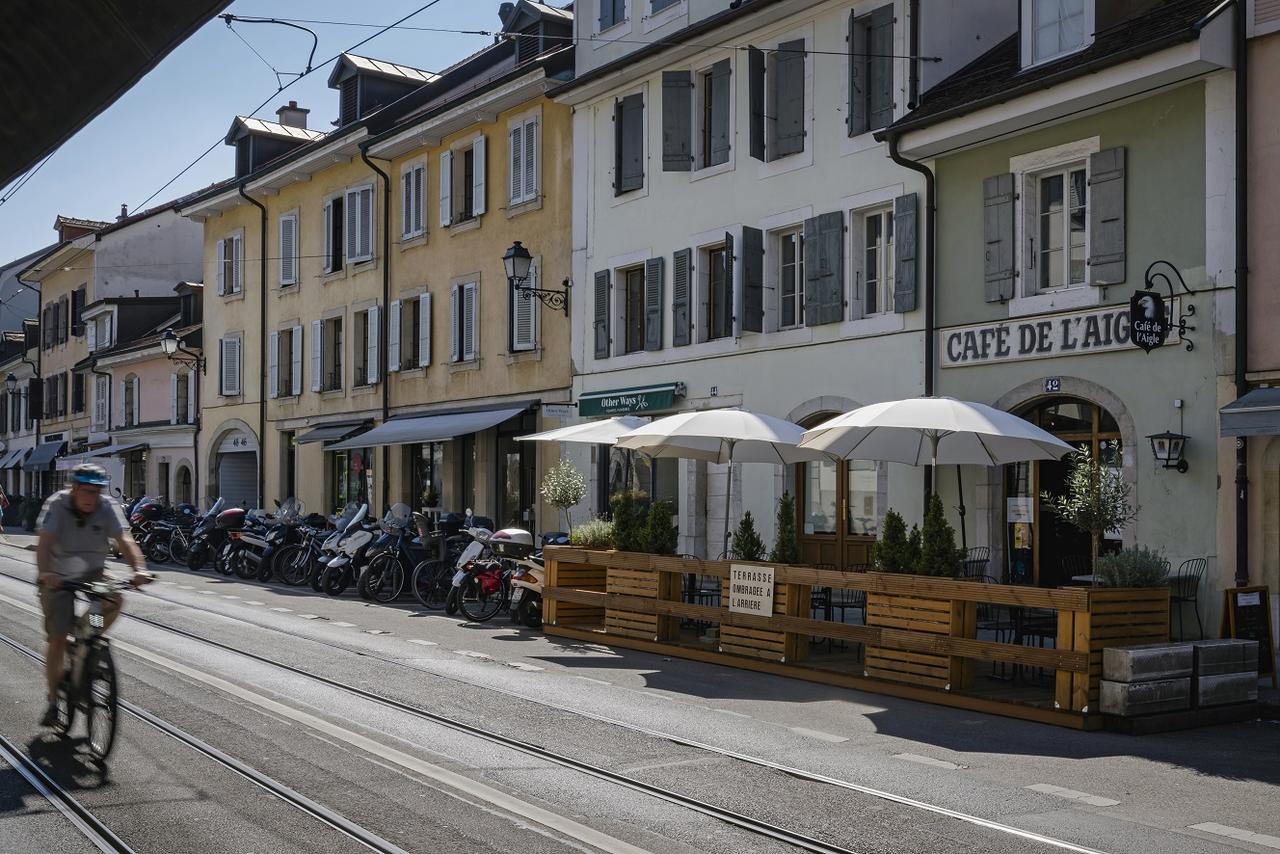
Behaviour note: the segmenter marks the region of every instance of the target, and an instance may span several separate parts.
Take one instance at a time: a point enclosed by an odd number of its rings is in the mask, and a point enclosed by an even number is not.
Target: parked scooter
[[[216,517],[216,528],[223,538],[215,554],[214,561],[215,570],[224,575],[231,575],[235,572],[234,560],[235,554],[238,549],[238,537],[245,527],[248,513],[242,508],[229,508],[221,511]]]
[[[542,592],[545,576],[545,572],[540,550],[535,550],[533,537],[528,531],[516,528],[508,528],[494,532],[491,543],[495,555],[508,561],[515,568],[509,579],[510,588],[509,611],[512,622],[538,629],[542,620]]]
[[[457,560],[445,609],[447,614],[453,615],[461,609],[464,596],[470,594],[474,595],[476,590],[489,589],[492,585],[492,552],[489,544],[493,533],[490,527],[477,524],[480,520],[492,524],[488,519],[478,519],[468,507],[463,531],[473,539]],[[478,577],[481,572],[488,573],[482,581]]]
[[[315,592],[323,592],[321,584],[328,563],[338,555],[339,545],[347,530],[353,523],[358,524],[367,513],[367,505],[359,505],[353,502],[345,506],[341,515],[333,519],[333,530],[322,543],[307,581]]]
[[[342,536],[335,545],[335,554],[328,560],[322,573],[319,584],[321,591],[331,596],[339,596],[349,587],[354,579],[355,567],[364,562],[364,553],[373,542],[378,529],[376,524],[365,522],[369,507],[365,504],[347,527]]]
[[[203,569],[221,543],[222,538],[219,534],[221,530],[216,523],[217,517],[225,505],[225,498],[219,497],[210,509],[198,521],[192,532],[191,542],[187,557],[187,566],[195,572]]]
[[[280,504],[276,514],[272,517],[261,519],[260,524],[245,530],[240,537],[241,547],[237,574],[247,579],[256,577],[261,582],[269,581],[273,575],[275,558],[284,545],[299,541],[299,536],[297,532],[305,507],[292,497]]]
[[[425,553],[421,539],[414,536],[410,508],[405,503],[395,503],[388,511],[381,523],[383,534],[366,552],[367,563],[358,572],[357,591],[362,598],[385,603],[392,602],[400,596],[411,574],[411,568],[421,561]]]

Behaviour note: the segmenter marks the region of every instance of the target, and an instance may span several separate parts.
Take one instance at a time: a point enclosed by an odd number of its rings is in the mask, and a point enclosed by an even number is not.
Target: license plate
[[[458,570],[452,578],[452,586],[456,587],[460,586],[467,574],[467,570]]]
[[[521,599],[524,592],[524,588],[517,587],[512,590],[511,599],[512,604],[518,603]]]

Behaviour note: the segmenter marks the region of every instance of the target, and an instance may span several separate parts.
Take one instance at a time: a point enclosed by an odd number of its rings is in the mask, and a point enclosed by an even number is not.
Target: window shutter
[[[441,226],[449,226],[452,221],[452,203],[451,199],[452,177],[452,154],[449,150],[440,154],[440,168],[439,211]]]
[[[366,382],[373,385],[379,381],[380,373],[380,307],[375,305],[370,307],[367,312],[367,353]]]
[[[711,71],[710,82],[713,107],[710,131],[710,164],[718,164],[727,162],[730,154],[732,136],[730,122],[730,102],[732,97],[731,78],[731,62],[726,59],[713,64]]]
[[[333,258],[333,210],[332,201],[326,201],[323,206],[323,249],[322,270],[326,273],[334,271]]]
[[[216,243],[215,258],[215,281],[216,285],[215,289],[217,294],[221,295],[225,293],[226,283],[225,244],[225,240],[218,240]]]
[[[362,258],[369,259],[373,257],[374,214],[373,205],[373,190],[370,186],[359,190],[360,206],[360,229],[359,242],[360,254]]]
[[[894,47],[893,39],[894,11],[890,4],[873,11],[870,16],[867,44],[869,56],[866,63],[869,93],[869,129],[882,128],[892,123],[894,107],[893,63]]]
[[[413,202],[412,209],[414,234],[421,234],[425,232],[424,198],[426,178],[426,166],[421,164],[413,168]]]
[[[460,297],[461,285],[455,285],[451,290],[450,298],[451,336],[450,347],[451,361],[456,362],[462,361],[461,341],[463,337],[460,328]]]
[[[280,218],[279,223],[279,281],[282,286],[295,284],[297,280],[296,262],[296,234],[297,218],[291,214]]]
[[[224,377],[225,395],[234,396],[241,394],[241,342],[238,338],[223,339],[224,355]]]
[[[482,135],[475,140],[473,147],[473,214],[478,217],[486,212],[486,138]]]
[[[749,153],[751,157],[763,161],[765,160],[765,59],[763,51],[749,46],[748,51],[749,128]]]
[[[599,0],[600,7],[599,12],[599,28],[601,32],[617,24],[614,0]]]
[[[117,405],[117,426],[127,426],[125,405],[126,397],[127,380],[121,380],[119,384],[119,391]],[[46,406],[46,410],[52,410],[56,405],[56,400],[50,400]],[[56,393],[51,393],[50,398],[56,398]]]
[[[690,303],[691,249],[677,250],[673,256],[672,335],[673,346],[684,346],[690,344]]]
[[[91,321],[86,324],[86,329],[87,349],[91,354],[96,348],[96,321]]]
[[[659,257],[647,259],[645,266],[645,283],[644,302],[645,308],[644,349],[648,351],[660,351],[663,345],[664,271],[664,257]]]
[[[530,296],[521,295],[514,287],[509,289],[512,302],[512,351],[524,351],[536,349],[536,337],[535,333],[537,301]],[[536,267],[530,266],[528,288],[538,288]]]
[[[643,98],[638,92],[619,99],[615,109],[615,134],[617,142],[617,159],[615,179],[615,194],[640,189],[644,183],[643,110]]]
[[[847,115],[848,135],[852,138],[869,130],[869,97],[868,88],[869,84],[868,29],[867,18],[859,19],[854,11],[849,13],[847,38],[849,55],[848,83],[849,97]]]
[[[276,398],[280,396],[279,379],[279,331],[272,331],[269,336],[268,359],[268,375],[269,397]]]
[[[432,297],[430,293],[424,293],[419,298],[419,327],[417,331],[419,344],[419,356],[418,365],[425,368],[431,364],[431,343],[432,321],[431,309],[432,305]]]
[[[610,315],[609,311],[610,271],[596,271],[594,278],[594,355],[596,359],[603,359],[609,357],[610,347]]]
[[[303,328],[300,324],[292,327],[291,340],[291,393],[295,396],[300,395],[302,390],[302,366]]]
[[[769,154],[771,160],[803,151],[805,134],[804,120],[805,60],[805,41],[801,39],[779,44],[774,56],[775,85],[774,150]]]
[[[752,227],[744,227],[742,237],[742,327],[743,331],[762,332],[764,327],[764,236],[762,230]]]
[[[738,308],[735,291],[735,243],[734,236],[730,233],[726,232],[724,236],[724,275],[726,299],[721,304],[723,327],[736,337],[739,332],[736,321],[736,312]]]
[[[524,136],[522,126],[517,125],[509,131],[509,177],[510,181],[509,194],[509,200],[512,204],[522,202],[524,194],[524,172],[523,149]]]
[[[415,170],[411,169],[402,173],[401,179],[402,185],[402,212],[401,216],[402,226],[402,238],[409,238],[414,233],[414,180]]]
[[[1015,291],[1015,267],[1014,176],[1011,172],[986,178],[983,183],[985,260],[984,264],[985,302],[1000,302],[1013,298]]]
[[[388,326],[388,373],[398,372],[401,368],[401,343],[400,339],[401,331],[401,301],[394,300],[389,303]]]
[[[531,119],[524,124],[524,197],[526,201],[534,200],[539,196],[538,180],[539,150],[538,133],[539,123],[537,119]]]
[[[240,293],[243,288],[243,258],[242,247],[243,241],[241,236],[232,237],[232,257],[231,262],[232,272],[231,293]]]
[[[663,171],[690,171],[692,167],[692,104],[693,88],[691,72],[687,70],[663,72],[662,84]]]
[[[314,320],[311,324],[311,391],[320,392],[323,387],[323,320]]]
[[[178,377],[176,373],[171,375],[171,390],[170,425],[178,423],[177,403],[178,399]]]
[[[1126,151],[1123,146],[1094,153],[1090,158],[1090,197],[1088,201],[1089,221],[1089,282],[1097,287],[1123,283],[1126,277],[1125,232],[1125,185]]]
[[[133,383],[133,399],[132,422],[135,426],[140,423],[140,379],[134,376]],[[64,411],[65,407],[67,379],[65,375],[62,382],[63,390]]]
[[[477,296],[476,286],[473,282],[463,286],[463,310],[462,314],[463,336],[462,346],[464,360],[471,360],[477,358],[478,332],[478,319],[476,302]]]
[[[346,192],[343,206],[345,213],[345,253],[348,260],[355,261],[360,258],[359,245],[359,227],[360,211],[359,192],[354,190]]]
[[[913,193],[896,197],[894,204],[894,311],[898,313],[913,311],[917,307],[918,279],[918,236],[917,196]]]
[[[843,212],[837,211],[806,220],[804,228],[805,294],[805,323],[809,326],[840,322],[844,318]]]

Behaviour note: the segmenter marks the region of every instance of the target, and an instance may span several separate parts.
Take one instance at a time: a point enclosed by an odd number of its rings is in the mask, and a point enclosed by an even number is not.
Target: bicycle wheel
[[[187,562],[189,552],[188,545],[183,535],[179,532],[175,531],[170,538],[168,546],[169,555],[172,562],[179,564],[183,564]]]
[[[422,606],[430,610],[439,610],[444,608],[450,589],[449,583],[451,576],[448,561],[423,561],[415,567],[411,584],[414,595]]]
[[[90,753],[99,763],[104,762],[114,746],[118,721],[118,691],[116,671],[109,647],[104,644],[91,649],[85,664],[84,700],[88,733],[88,745]]]
[[[74,693],[71,671],[71,663],[79,653],[73,642],[67,646],[65,653],[65,660],[64,675],[58,687],[55,698],[55,704],[57,716],[53,728],[56,734],[62,737],[68,736],[75,721],[77,710],[77,699]]]
[[[484,622],[495,616],[501,609],[504,603],[502,584],[493,592],[487,592],[480,578],[472,573],[463,582],[460,588],[459,607],[463,615],[472,622]]]
[[[399,556],[389,553],[380,556],[374,560],[369,569],[371,582],[376,579],[376,584],[370,584],[369,593],[374,601],[385,604],[396,601],[404,590],[406,574],[403,562]]]
[[[276,562],[277,575],[283,583],[289,586],[299,586],[307,581],[310,567],[310,551],[300,544],[287,546],[277,555]]]

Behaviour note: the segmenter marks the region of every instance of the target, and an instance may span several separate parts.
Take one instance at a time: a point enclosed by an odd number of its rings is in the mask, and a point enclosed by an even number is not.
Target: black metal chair
[[[986,577],[990,558],[990,547],[986,546],[969,547],[962,564],[962,577],[980,579]]]
[[[1198,630],[1198,638],[1202,639],[1204,635],[1202,622],[1198,607],[1198,595],[1202,580],[1206,572],[1208,562],[1206,558],[1193,558],[1184,561],[1179,568],[1178,573],[1169,577],[1171,592],[1171,603],[1178,618],[1178,640],[1184,640],[1182,607],[1189,602],[1193,606]]]
[[[834,604],[832,587],[813,587],[811,591],[811,618],[829,621],[833,620]],[[837,567],[830,563],[816,563],[812,565],[814,569],[836,571]],[[811,645],[816,645],[826,641],[830,645],[834,644],[831,638],[811,637],[810,641]]]

